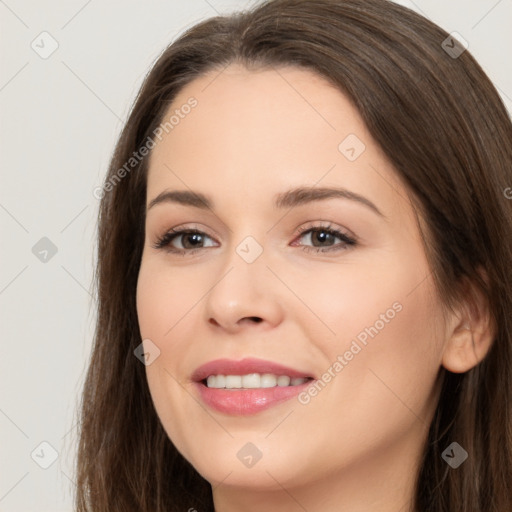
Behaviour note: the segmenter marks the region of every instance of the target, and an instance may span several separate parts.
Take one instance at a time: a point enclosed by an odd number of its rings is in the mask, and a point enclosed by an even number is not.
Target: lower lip
[[[230,389],[209,388],[201,382],[196,384],[200,395],[205,404],[215,410],[226,414],[239,416],[252,415],[277,405],[296,396],[314,381],[310,380],[302,384],[294,386],[277,386],[269,388],[247,389]]]

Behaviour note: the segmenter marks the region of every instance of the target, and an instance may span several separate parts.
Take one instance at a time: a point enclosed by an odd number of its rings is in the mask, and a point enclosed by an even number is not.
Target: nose
[[[228,333],[238,333],[244,329],[257,327],[259,331],[276,327],[283,320],[283,309],[284,299],[281,295],[282,291],[273,273],[268,269],[263,255],[251,263],[247,263],[235,253],[228,262],[220,278],[216,279],[205,299],[205,307],[204,312],[207,322],[216,329],[223,330]]]

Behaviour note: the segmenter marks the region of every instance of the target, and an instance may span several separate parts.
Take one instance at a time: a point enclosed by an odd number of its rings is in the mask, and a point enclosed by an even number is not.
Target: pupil
[[[333,236],[329,233],[325,231],[317,231],[315,236],[317,240],[321,243],[326,241],[329,237],[331,237]]]
[[[201,243],[201,238],[203,237],[199,234],[197,233],[190,233],[185,237],[185,241],[186,240],[194,239],[195,241],[192,242],[192,247],[194,247]],[[187,242],[183,245],[186,247],[187,246]]]

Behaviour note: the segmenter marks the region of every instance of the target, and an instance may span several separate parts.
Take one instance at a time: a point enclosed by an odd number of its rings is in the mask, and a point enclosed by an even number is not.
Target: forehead
[[[148,200],[166,189],[192,189],[218,197],[234,196],[266,198],[270,202],[272,194],[300,185],[343,186],[390,204],[397,201],[396,194],[406,195],[388,159],[373,140],[359,114],[345,95],[322,77],[309,70],[292,67],[255,70],[249,70],[239,65],[231,65],[223,70],[214,70],[194,80],[180,91],[165,114],[163,122],[173,117],[172,128],[165,132],[152,151],[148,179]],[[196,102],[194,108],[188,108],[191,98]]]

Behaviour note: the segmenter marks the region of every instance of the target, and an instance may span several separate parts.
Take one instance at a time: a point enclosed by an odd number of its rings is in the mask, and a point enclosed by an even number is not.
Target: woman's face
[[[442,314],[408,194],[348,99],[316,74],[295,67],[255,71],[232,65],[222,72],[211,72],[183,88],[163,120],[176,116],[152,151],[147,184],[146,236],[137,289],[137,307],[141,334],[148,357],[146,369],[150,391],[160,420],[175,446],[207,480],[224,488],[289,489],[335,478],[368,479],[385,471],[389,481],[411,478],[437,401],[436,377],[440,368],[445,334]],[[167,235],[170,229],[197,233]],[[192,192],[206,197],[209,204],[193,198]]]

